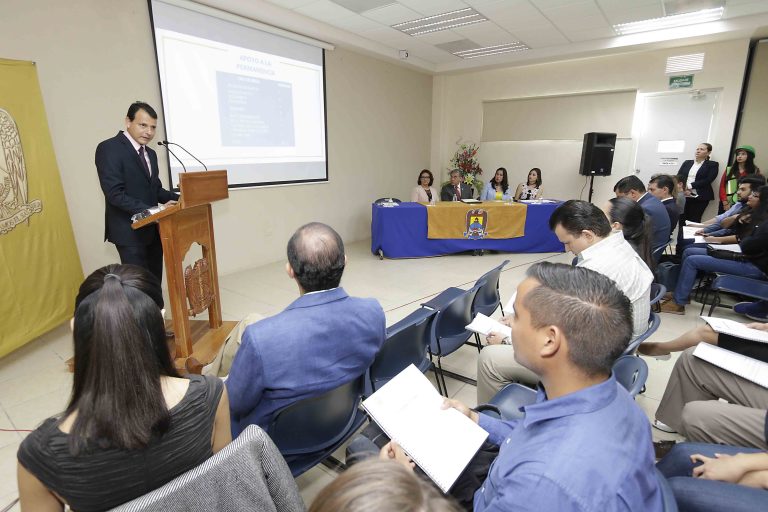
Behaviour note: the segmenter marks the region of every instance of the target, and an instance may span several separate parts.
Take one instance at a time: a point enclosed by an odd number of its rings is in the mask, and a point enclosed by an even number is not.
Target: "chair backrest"
[[[491,398],[487,405],[496,406],[503,420],[519,419],[524,417],[524,413],[520,412],[518,408],[535,403],[537,396],[537,391],[517,383],[512,383],[507,385]]]
[[[305,508],[294,479],[285,461],[267,434],[256,425],[249,425],[235,440],[200,465],[184,473],[157,489],[113,509],[112,512],[145,512],[161,510],[165,512],[182,512],[192,510],[238,510],[292,512],[303,512]]]
[[[658,481],[662,499],[662,512],[678,512],[678,507],[673,492],[666,479],[657,467],[655,469],[655,473]]]
[[[432,326],[432,333],[430,347],[432,353],[446,355],[461,346],[473,333],[465,328],[473,320],[471,307],[479,287],[475,285],[474,287],[455,297],[438,311]],[[439,344],[443,339],[456,341],[450,349],[442,346],[442,352]]]
[[[660,325],[661,319],[660,315],[651,311],[649,319],[649,327],[644,333],[631,340],[627,348],[623,354],[628,355],[634,354],[635,351],[640,344],[651,336],[657,330]]]
[[[653,282],[650,289],[650,304],[653,305],[659,302],[666,293],[667,291],[666,287],[662,284]]]
[[[619,383],[634,397],[641,391],[648,377],[648,367],[646,363],[642,358],[632,355],[623,355],[617,359],[612,368],[614,376]]]
[[[652,252],[652,257],[654,261],[654,262],[659,263],[660,259],[668,245],[668,243],[666,243],[662,245],[653,249]]]
[[[369,374],[372,390],[375,391],[411,364],[424,371],[430,366],[427,352],[430,340],[431,325],[436,315],[436,311],[424,308],[420,308],[387,329],[387,337],[370,368]]]
[[[479,288],[472,305],[472,316],[474,317],[477,313],[481,313],[489,317],[497,308],[500,304],[499,282],[501,270],[509,263],[509,259],[505,261],[479,278],[476,284]]]
[[[285,407],[275,413],[268,429],[268,433],[280,451],[284,456],[314,453],[333,445],[345,436],[350,434],[349,430],[354,423],[363,392],[366,376],[363,374],[349,382],[318,396],[301,400]]]

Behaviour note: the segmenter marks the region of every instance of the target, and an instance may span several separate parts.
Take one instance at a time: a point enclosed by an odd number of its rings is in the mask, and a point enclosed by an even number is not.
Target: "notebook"
[[[701,318],[707,322],[713,330],[719,333],[729,334],[740,338],[763,343],[768,343],[768,332],[747,327],[745,324],[726,319],[713,317],[701,316]]]
[[[717,346],[702,342],[698,344],[693,353],[697,357],[706,361],[768,389],[768,363],[763,362],[722,348]]]
[[[404,370],[363,402],[363,407],[389,438],[398,443],[413,460],[444,492],[448,491],[478,450],[488,435],[486,431],[456,409],[441,409],[444,399],[425,376],[412,364]]]

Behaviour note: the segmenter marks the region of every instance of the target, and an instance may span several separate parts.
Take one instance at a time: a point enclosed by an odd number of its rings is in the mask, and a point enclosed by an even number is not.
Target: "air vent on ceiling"
[[[695,54],[668,57],[665,72],[667,74],[672,74],[684,72],[693,72],[702,71],[705,53],[699,53]]]

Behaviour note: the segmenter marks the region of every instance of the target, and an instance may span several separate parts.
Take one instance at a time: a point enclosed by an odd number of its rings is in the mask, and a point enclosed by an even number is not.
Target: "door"
[[[720,90],[695,90],[693,91],[647,94],[639,95],[637,112],[641,115],[635,117],[634,133],[638,134],[637,150],[635,157],[635,171],[644,184],[648,183],[652,175],[660,173],[676,175],[683,161],[694,158],[695,149],[698,144],[709,141],[716,119]]]

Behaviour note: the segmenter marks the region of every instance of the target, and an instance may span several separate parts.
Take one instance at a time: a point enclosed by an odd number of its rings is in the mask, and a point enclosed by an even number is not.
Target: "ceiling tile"
[[[524,43],[532,49],[565,44],[569,42],[558,30],[554,28],[539,28],[531,30],[519,30],[512,33],[520,42]]]
[[[270,3],[275,4],[288,9],[293,9],[307,5],[314,2],[316,0],[268,0]]]
[[[615,24],[624,23],[656,18],[663,16],[663,12],[660,4],[656,4],[622,9],[604,9],[606,17],[611,24]]]
[[[422,34],[413,38],[432,45],[455,41],[464,37],[465,36],[459,35],[452,30],[445,30]],[[478,23],[477,25],[484,25],[488,22]]]
[[[535,6],[543,11],[548,10],[559,8],[566,6],[576,4],[580,4],[589,1],[589,3],[593,3],[593,0],[528,0]],[[633,1],[631,0],[624,0],[627,1]]]
[[[334,2],[348,9],[353,12],[359,13],[390,4],[396,3],[396,0],[331,0]]]
[[[566,22],[562,22],[558,20],[553,20],[553,22],[562,32],[575,31],[581,31],[589,29],[593,29],[606,28],[612,25],[602,16],[576,17],[570,19]]]
[[[338,18],[346,18],[357,15],[355,13],[328,0],[315,0],[313,3],[294,9],[296,12],[327,23],[331,23]]]
[[[542,9],[543,14],[548,18],[554,21],[557,20],[566,20],[572,18],[602,16],[602,13],[593,0],[584,0],[578,3],[569,4],[548,9]]]
[[[363,16],[383,24],[391,26],[395,24],[418,19],[424,17],[424,16],[419,13],[400,4],[394,4],[375,9],[362,13]]]
[[[486,23],[453,29],[453,31],[477,43],[482,47],[515,42],[518,40],[512,34],[493,23],[488,22]]]
[[[565,36],[572,42],[577,42],[591,40],[614,37],[617,35],[612,28],[603,28],[601,29],[577,30],[565,32]]]
[[[419,13],[423,16],[430,16],[450,12],[468,7],[467,3],[461,0],[398,0],[399,3]]]
[[[330,23],[345,30],[355,33],[360,34],[381,28],[384,25],[359,15],[354,15],[347,17],[341,17]]]

